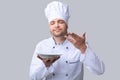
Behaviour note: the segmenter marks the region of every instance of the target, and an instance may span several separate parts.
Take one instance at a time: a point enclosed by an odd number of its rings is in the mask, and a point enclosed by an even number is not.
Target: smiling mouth
[[[56,32],[62,31],[60,29],[58,30],[53,30]]]

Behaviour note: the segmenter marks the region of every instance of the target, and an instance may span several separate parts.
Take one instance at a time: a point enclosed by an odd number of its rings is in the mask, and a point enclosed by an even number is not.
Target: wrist
[[[81,44],[81,46],[79,48],[82,54],[83,53],[84,55],[85,52],[87,47],[85,43],[83,44]]]

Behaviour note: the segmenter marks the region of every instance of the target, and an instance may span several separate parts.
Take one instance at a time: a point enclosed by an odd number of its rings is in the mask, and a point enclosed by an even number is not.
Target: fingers
[[[69,41],[73,43],[74,41],[73,37],[70,35],[64,37]]]
[[[61,57],[57,56],[52,58],[48,58],[52,64],[54,62]]]
[[[41,58],[38,54],[37,57],[38,58],[42,60],[44,59],[42,58]]]
[[[74,33],[69,32],[68,34],[67,32],[68,37],[70,37],[74,38],[78,37],[78,35]]]
[[[60,58],[60,56],[55,57],[52,61],[53,62],[54,62]]]
[[[66,36],[65,34],[65,38],[67,38],[71,37],[75,39],[79,37],[84,38],[85,38],[86,32],[84,32],[83,31],[82,36],[80,36],[74,33],[69,32],[69,34],[68,32]]]
[[[82,37],[85,38],[86,32],[83,32]]]
[[[43,59],[45,63],[46,61],[47,63],[52,61],[50,60],[52,59],[46,58]]]
[[[43,61],[46,67],[48,67],[53,63],[61,57],[59,56],[58,56],[50,58],[41,58],[38,54],[37,57],[38,58]]]
[[[48,63],[52,63],[56,61],[56,60],[60,58],[60,56],[58,56],[51,58],[42,58],[38,55],[37,54],[37,58],[41,59],[43,62]]]
[[[69,34],[74,38],[74,39],[79,37],[80,36],[74,33]]]
[[[80,36],[74,33],[71,33],[71,35],[73,38],[77,38],[80,37],[85,38],[86,32],[84,32],[83,31],[82,36]]]

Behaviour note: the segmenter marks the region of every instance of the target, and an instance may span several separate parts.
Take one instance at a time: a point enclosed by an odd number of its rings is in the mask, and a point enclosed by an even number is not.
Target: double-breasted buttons
[[[65,62],[68,63],[68,61]]]
[[[64,75],[67,76],[68,76],[68,74]]]
[[[56,46],[53,46],[53,50],[55,47]]]
[[[68,49],[68,47],[65,48]]]
[[[55,73],[53,73],[53,76],[55,76]]]

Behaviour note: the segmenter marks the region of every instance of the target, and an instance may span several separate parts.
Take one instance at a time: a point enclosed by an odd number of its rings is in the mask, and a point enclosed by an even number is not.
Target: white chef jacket
[[[94,73],[98,75],[100,75],[104,73],[104,63],[101,61],[100,60],[95,54],[89,47],[87,44],[87,50],[86,48],[85,54],[81,54],[81,51],[75,47],[74,46],[74,45],[67,40],[65,40],[62,44],[58,45],[57,45],[52,37],[47,39],[46,39],[38,43],[35,50],[31,63],[30,68],[30,79],[33,80],[83,80],[83,64],[85,64],[89,71]],[[58,60],[53,63],[50,67],[45,67],[44,62],[43,64],[42,60],[38,59],[37,56],[38,53],[43,53],[47,51],[49,51],[54,53],[55,52],[63,53]]]

